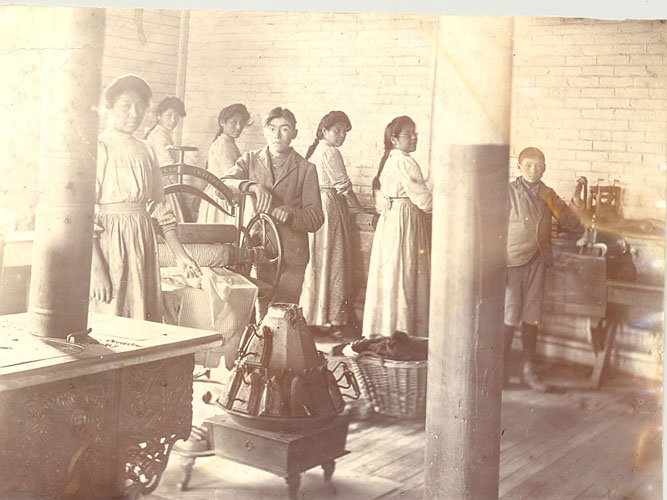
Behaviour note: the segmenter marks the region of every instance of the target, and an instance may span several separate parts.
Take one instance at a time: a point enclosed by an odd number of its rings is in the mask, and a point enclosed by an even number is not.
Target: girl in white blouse
[[[186,115],[184,103],[176,96],[163,99],[159,104],[156,112],[157,120],[156,124],[146,133],[145,138],[148,143],[152,145],[156,152],[160,168],[161,167],[178,163],[179,159],[178,152],[167,150],[167,146],[175,144],[173,137],[173,132]],[[185,222],[190,220],[189,200],[185,194],[169,194],[167,199],[177,219],[177,222]],[[167,183],[163,178],[163,183],[168,184],[176,181],[176,176],[170,176]],[[184,212],[188,214],[187,220]]]
[[[125,75],[116,79],[105,89],[103,97],[111,119],[110,127],[99,136],[97,160],[94,240],[91,279],[91,311],[151,321],[162,322],[162,302],[156,238],[147,207],[154,204],[153,216],[159,225],[165,240],[183,274],[189,278],[199,277],[202,273],[195,261],[188,256],[178,239],[176,228],[176,219],[165,199],[156,151],[150,144],[132,135],[139,128],[153,93],[147,82],[136,75]]]
[[[208,152],[207,168],[210,172],[218,177],[223,176],[235,164],[241,153],[235,141],[239,138],[244,129],[249,125],[250,115],[247,109],[243,104],[238,103],[227,106],[220,111],[218,118],[219,130]],[[208,203],[201,203],[197,223],[216,223],[235,224],[235,219],[224,214]],[[214,189],[208,185],[207,192],[214,200],[220,203]]]
[[[370,260],[363,321],[363,335],[367,337],[373,335],[391,336],[396,330],[405,332],[411,335],[428,336],[428,326],[430,273],[430,249],[426,214],[432,212],[432,194],[424,179],[420,167],[410,154],[416,150],[417,142],[416,126],[413,120],[406,116],[396,117],[386,128],[384,138],[385,151],[373,182],[376,203],[380,216],[374,236]]]

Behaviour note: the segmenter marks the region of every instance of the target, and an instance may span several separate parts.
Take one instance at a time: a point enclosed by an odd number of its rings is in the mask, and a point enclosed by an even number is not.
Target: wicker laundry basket
[[[364,352],[353,358],[352,367],[357,378],[361,378],[363,386],[376,413],[394,417],[407,419],[424,417],[426,404],[427,370],[427,361],[397,361],[386,359],[376,353],[368,351]]]

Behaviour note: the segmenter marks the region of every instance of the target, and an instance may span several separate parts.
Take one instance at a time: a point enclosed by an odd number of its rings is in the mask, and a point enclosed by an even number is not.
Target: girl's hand
[[[292,214],[290,208],[285,206],[281,206],[273,209],[271,215],[279,222],[284,224],[288,222],[292,218]]]
[[[256,208],[258,213],[268,213],[271,204],[272,198],[271,194],[269,190],[263,186],[259,184],[252,184],[248,189],[249,192],[255,195],[256,199]]]
[[[193,259],[186,255],[186,256],[177,259],[177,264],[179,268],[182,272],[186,278],[197,278],[202,276],[202,273],[197,263]]]
[[[108,272],[103,268],[99,266],[93,266],[92,273],[91,289],[90,294],[91,299],[97,300],[109,304],[113,298],[113,290]]]

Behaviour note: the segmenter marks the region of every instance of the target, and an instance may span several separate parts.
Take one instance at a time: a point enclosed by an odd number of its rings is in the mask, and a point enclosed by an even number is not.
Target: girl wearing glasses
[[[380,162],[377,174],[373,181],[373,187],[376,203],[380,216],[374,236],[370,260],[363,321],[363,336],[379,335],[390,336],[396,331],[402,331],[414,336],[428,336],[428,326],[430,271],[430,249],[426,214],[432,212],[432,194],[423,177],[420,167],[410,154],[416,150],[417,138],[414,121],[405,115],[394,119],[386,127],[384,137],[385,152]]]

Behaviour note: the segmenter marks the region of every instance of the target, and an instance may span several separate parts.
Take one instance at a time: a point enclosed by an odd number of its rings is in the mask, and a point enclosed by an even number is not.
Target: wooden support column
[[[104,30],[104,10],[87,8],[48,8],[44,28],[46,49],[43,66],[41,124],[40,137],[39,196],[36,212],[29,309],[32,325],[38,335],[65,338],[68,334],[84,331],[87,325],[91,257],[98,125],[96,107],[99,101]]]
[[[508,201],[507,197],[513,22],[511,18],[443,17],[439,19],[437,64],[435,83],[431,164],[434,186],[434,207],[432,260],[429,347],[428,396],[426,424],[425,498],[429,500],[490,500],[498,498],[501,395],[502,381],[502,338]]]
[[[188,107],[185,100],[187,65],[188,46],[189,40],[190,12],[184,9],[181,13],[179,32],[179,40],[177,65],[176,86],[176,96],[184,102],[186,106],[186,112]],[[183,121],[181,121],[174,133],[175,144],[182,144]]]

